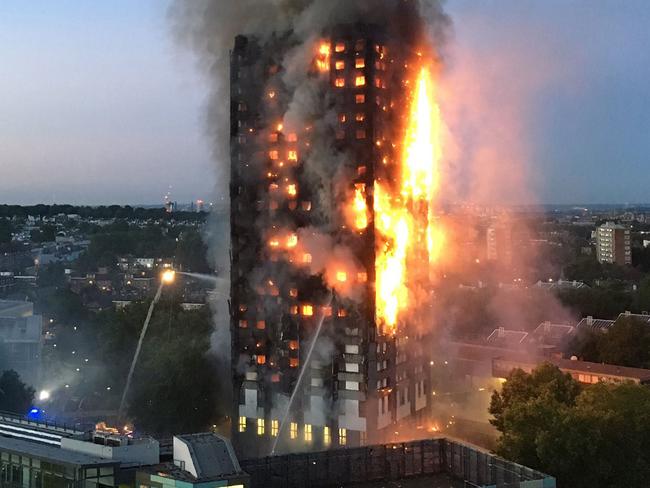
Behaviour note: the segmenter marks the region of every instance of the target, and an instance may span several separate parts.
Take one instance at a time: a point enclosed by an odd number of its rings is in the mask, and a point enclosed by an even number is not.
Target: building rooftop
[[[528,332],[517,330],[508,330],[503,327],[499,327],[492,332],[487,338],[487,342],[491,344],[498,344],[505,347],[518,345],[523,343],[528,336]]]
[[[33,314],[33,304],[30,302],[24,301],[4,300],[0,300],[0,317],[7,318],[16,318],[29,316]]]
[[[14,438],[6,437],[0,435],[0,450],[7,451],[11,451],[19,454],[60,463],[81,466],[106,465],[112,465],[119,464],[118,462],[63,449],[55,446],[42,444],[36,442]]]
[[[650,381],[650,370],[646,369],[629,367],[575,360],[567,359],[552,358],[548,360],[563,370],[569,370],[586,373],[610,376],[617,376],[623,378],[639,380],[641,382],[646,382]]]
[[[614,324],[615,320],[598,319],[588,316],[580,320],[576,326],[577,329],[587,328],[605,330],[609,328]]]
[[[202,480],[229,477],[243,474],[242,470],[230,442],[221,436],[213,433],[197,433],[199,434],[179,435],[174,437],[174,459],[181,459],[177,454],[180,448],[175,441],[183,443],[189,451],[191,467],[186,460],[185,469],[198,479]]]

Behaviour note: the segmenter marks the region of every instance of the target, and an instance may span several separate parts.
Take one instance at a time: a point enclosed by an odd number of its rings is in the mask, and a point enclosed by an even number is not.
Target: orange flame
[[[354,222],[356,229],[360,231],[366,229],[368,226],[368,220],[369,220],[367,204],[366,203],[365,184],[361,183],[355,185],[355,193],[352,207],[354,215]]]
[[[329,42],[323,41],[319,47],[318,54],[316,58],[316,65],[319,71],[324,72],[329,71],[330,67],[331,47]]]
[[[426,251],[430,263],[436,262],[442,251],[444,236],[442,229],[434,226],[432,208],[438,185],[438,165],[441,154],[440,136],[441,132],[441,118],[439,108],[435,102],[431,74],[427,68],[422,68],[419,72],[410,107],[404,141],[398,185],[399,193],[392,195],[388,186],[375,181],[374,196],[375,226],[379,235],[376,262],[376,311],[377,319],[384,332],[395,333],[401,311],[409,307],[409,271],[413,269],[413,274],[419,272],[417,266],[410,267],[407,262],[410,256],[417,256]]]

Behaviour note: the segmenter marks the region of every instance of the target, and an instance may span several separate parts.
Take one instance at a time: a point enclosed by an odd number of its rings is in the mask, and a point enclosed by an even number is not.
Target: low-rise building
[[[31,385],[37,385],[40,379],[42,340],[42,316],[33,314],[33,303],[22,301],[2,301],[0,303],[0,369],[11,369],[16,371],[24,382]]]

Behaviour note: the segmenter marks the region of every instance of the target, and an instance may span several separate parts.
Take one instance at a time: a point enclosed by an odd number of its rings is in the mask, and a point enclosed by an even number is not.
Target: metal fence
[[[467,487],[514,488],[555,488],[555,479],[539,472],[497,457],[472,447],[445,439],[432,439],[412,442],[333,450],[311,453],[292,454],[241,461],[242,469],[251,475],[251,488],[322,488],[336,486],[353,486],[358,483],[397,481],[412,478],[431,476],[444,473],[464,482]]]

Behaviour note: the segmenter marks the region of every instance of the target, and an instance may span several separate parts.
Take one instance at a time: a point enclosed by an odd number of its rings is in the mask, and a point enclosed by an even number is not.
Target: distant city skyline
[[[62,2],[5,0],[0,5],[0,151],[0,203],[160,204],[172,184],[172,199],[185,203],[199,198],[216,202],[209,140],[205,137],[204,104],[208,91],[190,53],[177,46],[172,38],[166,0],[91,2],[68,0]],[[491,127],[510,117],[518,123],[504,126],[509,136],[493,144],[508,144],[508,137],[521,141],[532,201],[547,203],[648,203],[650,135],[650,31],[650,1],[529,1],[505,0],[478,3],[470,0],[449,0],[446,5],[455,27],[447,48],[450,70],[463,71],[468,60],[475,62],[470,71],[479,92],[488,89],[490,111],[473,120]]]

